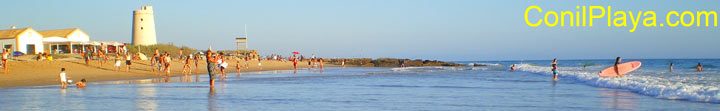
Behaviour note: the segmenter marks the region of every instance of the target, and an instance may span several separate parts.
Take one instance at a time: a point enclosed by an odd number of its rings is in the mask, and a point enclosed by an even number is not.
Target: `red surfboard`
[[[623,64],[618,64],[618,70],[616,70],[614,66],[607,68],[598,73],[600,77],[612,77],[620,75],[621,76],[633,71],[641,67],[642,63],[639,61],[630,61],[632,62],[621,63]]]

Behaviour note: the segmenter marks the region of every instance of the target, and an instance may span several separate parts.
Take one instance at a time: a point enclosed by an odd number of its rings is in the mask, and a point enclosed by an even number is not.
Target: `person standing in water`
[[[206,51],[206,59],[208,75],[210,80],[210,87],[212,88],[214,87],[215,77],[215,73],[214,75],[216,69],[214,69],[218,66],[215,64],[218,58],[216,57],[218,56],[214,56],[211,50],[207,50],[209,51]]]
[[[516,68],[514,63],[510,68],[510,71],[514,71]]]
[[[698,72],[702,72],[703,68],[701,64],[699,62],[696,67]]]
[[[558,73],[559,73],[558,70],[557,64],[557,60],[555,57],[552,63],[552,68],[551,70],[553,74],[553,80],[557,81]]]
[[[673,72],[673,68],[674,64],[671,62],[669,67],[669,71],[672,72]]]
[[[617,76],[621,76],[620,75],[618,64],[620,64],[621,60],[622,61],[621,57],[617,57],[614,64],[615,69]]]
[[[67,70],[65,68],[61,68],[61,71],[58,78],[60,81],[61,88],[66,88],[68,80],[67,82],[67,78],[71,78],[67,76],[65,71]]]

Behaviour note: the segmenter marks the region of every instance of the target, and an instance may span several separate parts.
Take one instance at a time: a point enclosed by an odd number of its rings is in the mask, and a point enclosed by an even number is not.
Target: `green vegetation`
[[[139,49],[141,53],[145,54],[147,56],[152,56],[153,53],[154,55],[154,50],[156,49],[162,54],[167,52],[169,54],[174,57],[178,56],[178,52],[182,49],[184,57],[190,54],[192,54],[198,51],[199,50],[195,49],[185,46],[180,47],[172,45],[166,44],[157,44],[155,45],[144,46],[138,45],[127,45],[127,48],[128,52],[133,53],[134,53],[138,52],[138,48]]]

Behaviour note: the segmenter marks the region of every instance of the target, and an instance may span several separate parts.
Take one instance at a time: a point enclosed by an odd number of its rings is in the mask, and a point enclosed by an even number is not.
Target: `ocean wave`
[[[590,72],[580,67],[561,67],[559,76],[563,78],[568,78],[578,80],[592,86],[610,88],[626,89],[641,94],[665,99],[678,100],[683,100],[713,103],[720,103],[720,88],[717,82],[703,83],[695,83],[699,79],[709,79],[707,78],[686,76],[676,77],[663,77],[653,76],[652,74],[660,73],[660,71],[646,70],[639,69],[634,72],[639,73],[647,73],[648,75],[637,74],[625,75],[624,77],[606,78],[598,77],[597,72]],[[543,75],[552,75],[551,71],[551,67],[536,66],[528,64],[517,64],[518,71],[530,72]],[[718,80],[709,80],[713,82]]]
[[[409,67],[395,68],[391,68],[392,72],[441,72],[454,71],[473,70],[482,70],[489,69],[486,67],[454,67],[436,66],[428,66],[426,67]]]

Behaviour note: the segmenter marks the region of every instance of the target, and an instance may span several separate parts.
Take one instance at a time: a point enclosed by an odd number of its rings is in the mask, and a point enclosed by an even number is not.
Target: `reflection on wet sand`
[[[636,104],[637,102],[632,100],[634,99],[632,98],[638,98],[638,95],[632,93],[627,91],[625,91],[618,89],[600,88],[600,96],[605,97],[605,98],[600,99],[603,101],[602,104],[605,108],[612,109],[626,109],[632,110]]]
[[[136,88],[136,92],[135,105],[137,109],[135,110],[157,110],[157,106],[158,107],[156,100],[155,102],[156,94],[156,89],[155,84],[141,84],[138,86],[145,86]]]
[[[215,97],[215,90],[212,86],[209,90],[208,95],[208,100],[207,98],[208,102],[207,107],[208,111],[215,111],[216,104]]]
[[[193,77],[189,75],[185,75],[185,76],[174,77],[170,77],[166,76],[159,78],[148,79],[130,80],[115,81],[103,82],[93,83],[97,85],[117,84],[140,84],[159,83],[179,82],[193,82]],[[195,82],[199,82],[200,80],[198,75],[195,75]]]

